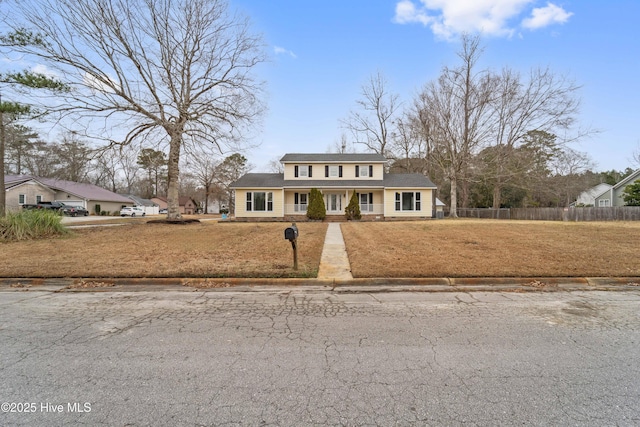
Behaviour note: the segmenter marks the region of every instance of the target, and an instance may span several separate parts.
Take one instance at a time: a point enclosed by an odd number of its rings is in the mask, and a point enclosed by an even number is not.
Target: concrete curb
[[[311,292],[328,291],[339,293],[423,292],[544,292],[567,291],[640,291],[640,277],[554,277],[532,278],[371,278],[344,280],[305,279],[233,278],[0,278],[0,292],[33,290],[57,292],[120,292],[172,290],[251,292],[265,292],[294,290]]]

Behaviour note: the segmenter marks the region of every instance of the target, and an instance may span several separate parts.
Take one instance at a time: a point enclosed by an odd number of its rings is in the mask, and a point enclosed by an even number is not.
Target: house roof
[[[374,153],[288,153],[283,156],[280,161],[283,163],[297,162],[316,163],[333,163],[356,162],[381,163],[386,163],[387,159],[382,155]]]
[[[340,179],[332,180],[284,180],[284,174],[262,173],[248,173],[236,181],[230,186],[233,188],[414,188],[418,187],[423,188],[436,188],[435,184],[428,178],[423,175],[417,173],[407,174],[385,174],[383,180],[357,179],[359,180],[344,180]]]
[[[20,184],[30,181],[35,181],[52,189],[58,191],[62,191],[80,198],[88,200],[112,202],[132,203],[131,199],[115,193],[95,185],[91,184],[48,178],[44,178],[27,175],[9,175],[5,177],[5,190]]]
[[[147,206],[149,207],[158,206],[156,203],[151,200],[142,198],[131,194],[124,194],[124,196],[134,201],[137,206]]]
[[[596,200],[597,199],[606,193],[611,190],[616,190],[622,187],[624,187],[628,184],[633,182],[636,180],[640,179],[640,169],[638,169],[610,188],[607,189],[596,196]]]

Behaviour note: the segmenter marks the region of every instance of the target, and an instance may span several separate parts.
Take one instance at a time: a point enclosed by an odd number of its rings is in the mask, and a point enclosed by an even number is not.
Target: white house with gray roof
[[[356,192],[363,218],[371,220],[432,218],[435,214],[435,192],[437,188],[429,178],[421,174],[390,174],[385,172],[386,158],[378,154],[362,153],[330,154],[287,154],[280,160],[284,167],[284,173],[250,173],[245,175],[231,185],[235,192],[235,215],[237,219],[276,219],[293,220],[306,217],[310,190],[316,187],[323,195],[328,219],[344,216],[346,207],[354,191]]]

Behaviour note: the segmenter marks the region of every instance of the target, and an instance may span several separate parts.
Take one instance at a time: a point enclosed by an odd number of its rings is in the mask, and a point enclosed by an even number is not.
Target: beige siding
[[[37,196],[41,196],[42,201],[55,201],[55,192],[47,187],[35,182],[24,182],[26,183],[13,188],[6,192],[6,206],[8,211],[18,211],[22,208],[19,202],[19,194],[25,194],[25,204],[37,204]]]
[[[383,180],[384,165],[382,164],[357,163],[360,168],[367,168],[367,172],[370,165],[373,166],[373,177],[356,177],[355,172],[356,163],[350,163],[346,164],[326,163],[327,164],[319,163],[307,164],[301,163],[297,164],[287,163],[284,167],[284,180],[298,180],[302,181],[307,180],[346,180],[361,179],[365,181],[368,180]],[[342,178],[336,177],[325,177],[325,166],[339,166],[343,166],[343,174]],[[308,166],[312,166],[312,177],[295,177],[295,166]]]
[[[385,213],[384,211],[385,218],[402,217],[424,217],[431,218],[433,215],[432,207],[433,199],[431,189],[417,188],[404,188],[400,189],[386,189],[385,192]],[[396,192],[402,193],[403,192],[421,192],[421,211],[395,211],[395,196]]]
[[[272,189],[236,189],[235,206],[235,216],[238,218],[279,218],[284,216],[284,203],[283,190],[281,189],[276,188]],[[273,192],[273,211],[246,211],[246,196],[247,192]]]

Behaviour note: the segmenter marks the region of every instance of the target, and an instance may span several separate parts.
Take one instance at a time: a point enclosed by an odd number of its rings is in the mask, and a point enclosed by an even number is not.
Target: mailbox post
[[[298,270],[297,249],[297,245],[298,229],[295,223],[292,223],[292,226],[285,229],[284,232],[284,237],[291,242],[293,253],[294,267],[293,265],[294,270]]]

